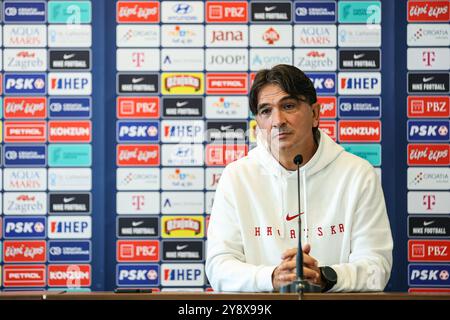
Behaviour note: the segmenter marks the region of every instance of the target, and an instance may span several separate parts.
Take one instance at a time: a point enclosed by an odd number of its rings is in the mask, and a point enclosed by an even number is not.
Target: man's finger
[[[292,248],[287,250],[282,253],[281,257],[284,261],[284,259],[288,259],[291,258],[297,254],[297,248]]]

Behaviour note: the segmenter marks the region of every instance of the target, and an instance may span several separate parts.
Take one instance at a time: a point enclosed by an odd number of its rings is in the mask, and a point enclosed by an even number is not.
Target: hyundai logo
[[[176,14],[183,15],[187,14],[192,12],[192,6],[188,4],[178,4],[174,6],[173,5],[173,10]]]

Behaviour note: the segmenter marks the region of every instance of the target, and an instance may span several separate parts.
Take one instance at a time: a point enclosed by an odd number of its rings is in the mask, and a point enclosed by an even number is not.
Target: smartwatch
[[[326,292],[330,290],[337,282],[337,274],[333,268],[326,266],[320,267],[320,269],[321,277],[326,286],[322,289],[322,292]]]

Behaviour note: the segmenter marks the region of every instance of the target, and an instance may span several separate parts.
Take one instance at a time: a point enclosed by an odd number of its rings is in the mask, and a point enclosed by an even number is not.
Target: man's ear
[[[317,102],[311,105],[312,110],[313,122],[313,127],[317,127],[319,125],[320,113],[320,104]]]

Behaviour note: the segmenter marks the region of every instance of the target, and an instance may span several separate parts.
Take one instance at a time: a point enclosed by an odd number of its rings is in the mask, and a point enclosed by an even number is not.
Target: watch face
[[[326,279],[327,280],[331,282],[336,283],[337,281],[337,275],[335,271],[330,267],[323,267],[322,270],[323,275]]]

